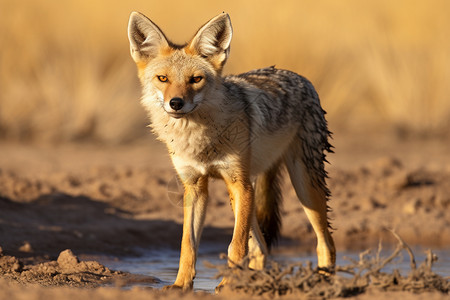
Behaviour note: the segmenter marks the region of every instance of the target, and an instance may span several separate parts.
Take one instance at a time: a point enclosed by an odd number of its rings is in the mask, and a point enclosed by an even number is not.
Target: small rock
[[[23,264],[15,257],[11,256],[2,256],[0,259],[0,274],[5,274],[12,273],[21,272],[23,268]]]
[[[58,264],[59,264],[60,268],[64,269],[67,268],[72,268],[78,264],[79,262],[78,258],[76,257],[70,249],[68,249],[61,252],[57,260]]]
[[[409,173],[405,170],[401,170],[396,173],[394,173],[390,176],[384,178],[387,187],[389,188],[400,189],[404,188],[408,186],[408,181]]]
[[[415,199],[407,202],[403,207],[403,212],[407,214],[416,214],[418,210],[421,206],[422,204],[420,200],[421,199]]]
[[[22,252],[28,253],[32,253],[33,251],[33,250],[30,243],[27,241],[25,241],[23,245],[19,247],[19,249],[18,250]]]

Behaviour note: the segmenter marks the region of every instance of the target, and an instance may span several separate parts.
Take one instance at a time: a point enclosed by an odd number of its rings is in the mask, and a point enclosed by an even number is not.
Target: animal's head
[[[159,27],[141,13],[133,12],[130,17],[128,27],[131,55],[138,67],[138,74],[144,89],[150,89],[148,92],[155,96],[168,114],[175,118],[180,118],[193,111],[204,100],[209,88],[214,87],[217,79],[220,74],[229,54],[232,31],[231,21],[228,14],[223,13],[212,19],[199,29],[192,39],[184,45],[176,45],[169,41]]]

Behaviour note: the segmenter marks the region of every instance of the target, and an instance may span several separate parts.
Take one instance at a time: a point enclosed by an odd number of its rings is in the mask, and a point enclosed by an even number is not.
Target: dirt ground
[[[0,299],[46,299],[53,298],[78,299],[88,297],[95,299],[121,299],[126,297],[135,299],[180,298],[179,292],[167,293],[135,286],[130,289],[119,288],[158,279],[147,276],[132,276],[119,270],[110,270],[95,261],[95,256],[104,255],[115,257],[138,255],[142,249],[178,249],[182,230],[182,208],[179,201],[181,192],[164,146],[150,138],[128,145],[112,146],[89,144],[24,144],[0,142]],[[393,228],[409,245],[445,249],[450,247],[450,137],[421,138],[407,137],[400,139],[388,134],[358,134],[334,134],[335,153],[328,156],[329,185],[333,195],[331,199],[333,235],[338,251],[373,249],[380,239],[389,244],[395,242],[384,228]],[[284,190],[283,226],[279,252],[293,248],[301,252],[313,252],[315,247],[314,234],[291,187],[286,182]],[[224,185],[220,182],[212,182],[210,189],[211,198],[202,242],[225,244],[229,242],[234,221]],[[445,295],[437,293],[417,295],[403,292],[369,292],[353,299],[407,298],[412,299],[444,299]],[[182,297],[208,298],[218,297],[198,292],[194,296],[187,294]]]

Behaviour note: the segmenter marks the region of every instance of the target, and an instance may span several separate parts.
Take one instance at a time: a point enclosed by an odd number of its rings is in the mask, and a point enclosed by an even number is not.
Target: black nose
[[[181,109],[184,105],[184,102],[182,98],[175,97],[177,98],[172,98],[169,103],[170,107],[174,110],[177,111]]]

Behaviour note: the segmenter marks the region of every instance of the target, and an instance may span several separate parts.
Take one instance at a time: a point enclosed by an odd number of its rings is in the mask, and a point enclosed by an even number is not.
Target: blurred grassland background
[[[245,72],[251,69],[272,65],[293,70],[309,78],[317,88],[328,117],[332,130],[387,130],[392,132],[425,135],[448,133],[450,114],[450,1],[442,0],[385,0],[369,1],[359,0],[235,1],[164,1],[42,0],[0,0],[0,139],[7,140],[65,142],[90,140],[108,143],[129,142],[147,135],[147,118],[139,103],[140,89],[134,64],[130,56],[126,29],[130,11],[141,11],[158,24],[170,39],[181,43],[188,40],[202,24],[224,10],[231,15],[234,31],[230,58],[225,69],[225,74]]]

